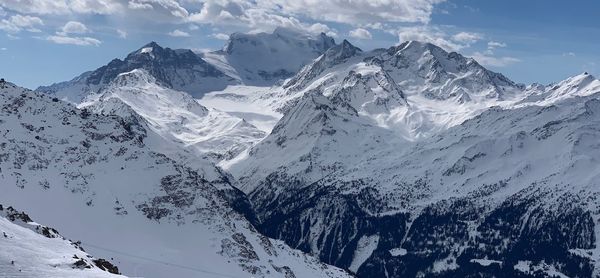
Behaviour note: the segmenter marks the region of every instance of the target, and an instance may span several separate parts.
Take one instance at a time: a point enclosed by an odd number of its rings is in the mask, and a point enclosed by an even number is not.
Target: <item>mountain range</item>
[[[597,186],[600,155],[595,138],[600,137],[600,81],[587,72],[550,85],[518,84],[501,74],[486,69],[473,59],[426,42],[409,41],[385,49],[363,50],[344,40],[338,44],[327,35],[307,35],[279,27],[273,33],[233,34],[222,50],[199,53],[189,50],[164,48],[153,42],[120,59],[68,81],[29,91],[8,82],[0,83],[2,148],[0,179],[6,188],[0,202],[26,211],[36,219],[53,226],[95,256],[107,258],[125,275],[155,277],[246,277],[554,277],[600,277],[600,190]],[[74,260],[63,260],[60,267],[77,271],[97,271],[97,263],[86,270],[67,268]],[[90,258],[81,251],[66,249],[64,253]],[[1,229],[18,229],[6,222]],[[49,263],[39,260],[40,269]]]

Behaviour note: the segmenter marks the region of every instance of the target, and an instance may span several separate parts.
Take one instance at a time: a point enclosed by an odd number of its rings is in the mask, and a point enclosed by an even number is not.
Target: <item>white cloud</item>
[[[21,13],[36,14],[69,14],[73,13],[92,14],[113,14],[123,9],[122,1],[114,0],[1,0],[0,5],[1,7]]]
[[[488,47],[488,49],[492,49],[501,48],[507,47],[507,44],[505,43],[493,41],[489,41],[487,45]]]
[[[0,30],[3,30],[9,33],[17,33],[23,30],[26,30],[30,32],[41,32],[37,27],[44,26],[43,20],[38,17],[16,14],[18,15],[14,15],[7,19],[2,19],[0,22]]]
[[[176,37],[190,37],[190,34],[186,32],[182,31],[178,29],[177,29],[173,31],[168,33],[169,36]]]
[[[62,28],[62,34],[82,34],[90,32],[86,25],[80,22],[74,21],[68,21]]]
[[[67,44],[83,46],[99,46],[102,42],[94,38],[88,37],[71,37],[58,34],[57,35],[49,36],[46,39],[49,41],[59,44]]]
[[[119,37],[120,38],[124,39],[127,38],[128,34],[126,31],[120,29],[116,29],[116,31]]]
[[[305,16],[317,20],[322,20],[355,25],[382,22],[416,22],[425,23],[429,22],[435,4],[443,2],[445,0],[331,0],[327,1],[317,0],[257,0],[258,6],[264,8],[275,10],[287,14]]]
[[[153,6],[150,4],[146,3],[142,3],[135,1],[130,1],[128,4],[128,8],[135,10],[149,10],[153,9]]]
[[[561,55],[564,57],[574,57],[577,55],[573,52],[566,52]]]
[[[261,3],[262,0],[254,2],[250,1],[234,0],[209,0],[204,2],[202,7],[199,12],[190,14],[187,20],[192,23],[207,24],[223,27],[226,26],[241,29],[251,30],[255,32],[266,31],[271,31],[277,27],[282,27],[299,30],[310,33],[315,34],[322,32],[334,36],[337,32],[323,23],[308,24],[291,15],[276,10]]]
[[[172,24],[188,24],[186,29],[195,30],[199,24],[219,26],[219,32],[240,31],[270,32],[277,27],[290,28],[313,34],[323,33],[336,37],[337,31],[321,20],[349,24],[357,28],[382,30],[400,22],[415,22],[424,23],[429,21],[434,5],[446,0],[331,0],[327,1],[309,0],[290,1],[286,0],[0,0],[0,8],[13,12],[42,15],[75,15],[69,18],[83,18],[76,15],[100,14],[105,15],[126,16],[129,21],[143,23],[151,20],[153,24],[167,23]],[[364,38],[368,37],[367,32],[354,33]]]
[[[368,23],[363,25],[362,27],[371,28],[369,29],[381,30],[388,29],[390,28],[386,24],[379,22],[375,22],[377,23]]]
[[[436,27],[420,26],[414,26],[412,27],[403,27],[398,30],[398,35],[401,42],[406,41],[411,41],[411,40],[431,43],[436,45],[446,50],[451,51],[457,51],[465,47],[459,43],[453,42],[449,36],[444,32],[440,29]]]
[[[359,39],[371,39],[372,37],[371,33],[367,30],[362,28],[359,28],[352,30],[349,32],[349,36]]]
[[[146,9],[161,10],[169,13],[173,16],[180,18],[186,18],[189,14],[188,10],[181,6],[180,1],[174,0],[129,0],[128,7],[132,9]]]
[[[8,49],[5,47],[1,47],[3,48],[0,48],[1,51],[5,51]]]
[[[320,23],[314,23],[316,24],[308,25],[302,25],[298,28],[297,29],[303,30],[309,33],[313,34],[317,34],[324,33],[329,36],[333,37],[337,37],[338,36],[337,31],[324,24]]]
[[[482,65],[486,66],[503,67],[514,64],[515,63],[520,62],[520,60],[516,58],[512,57],[495,57],[484,53],[476,52],[471,55],[472,59],[473,58],[479,63]]]
[[[483,37],[482,35],[477,33],[464,32],[460,32],[452,36],[452,39],[457,42],[468,44],[474,43],[482,39]]]
[[[396,31],[401,42],[411,40],[431,43],[440,47],[448,51],[458,51],[465,48],[470,47],[470,45],[482,39],[483,35],[476,33],[464,32],[460,32],[450,36],[449,31],[447,31],[435,26],[428,25],[426,26],[419,26],[403,27]]]
[[[217,34],[212,34],[212,37],[220,40],[227,40],[229,39],[229,35],[222,33],[215,33]]]

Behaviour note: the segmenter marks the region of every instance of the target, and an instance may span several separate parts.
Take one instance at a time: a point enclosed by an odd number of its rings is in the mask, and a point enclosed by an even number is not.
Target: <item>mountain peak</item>
[[[335,46],[331,48],[325,52],[325,56],[336,60],[340,60],[349,58],[363,52],[362,51],[361,49],[353,45],[348,41],[347,40],[343,40],[343,42],[339,45]]]
[[[560,86],[567,85],[567,84],[571,86],[585,86],[590,83],[597,79],[592,75],[587,72],[585,72],[568,78],[564,80],[558,84]]]
[[[140,56],[138,55],[144,56],[148,55],[149,56],[153,59],[162,54],[166,49],[162,47],[157,43],[155,41],[151,41],[135,51],[129,54],[126,59],[130,59],[131,57]]]
[[[269,33],[233,33],[222,51],[205,54],[204,57],[208,62],[226,60],[230,66],[228,70],[238,79],[249,85],[272,85],[280,80],[284,80],[294,75],[305,65],[309,63],[329,49],[336,45],[334,39],[325,35],[314,35],[295,29],[280,27]]]
[[[150,47],[162,48],[157,42],[153,41],[152,41],[148,43],[141,48]]]

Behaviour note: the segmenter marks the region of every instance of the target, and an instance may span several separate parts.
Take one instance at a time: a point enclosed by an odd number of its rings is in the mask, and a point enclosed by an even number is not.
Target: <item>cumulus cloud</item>
[[[112,0],[3,0],[0,4],[4,8],[21,13],[36,14],[55,14],[59,15],[75,13],[90,14],[110,14],[115,13],[123,8],[122,1]]]
[[[99,46],[101,43],[101,41],[94,38],[88,37],[71,37],[58,34],[57,35],[49,36],[48,35],[47,40],[58,44],[66,44],[82,46]]]
[[[85,24],[75,21],[68,21],[62,28],[62,34],[82,34],[87,33],[90,31]]]
[[[488,47],[488,49],[492,49],[501,48],[507,47],[507,44],[505,43],[494,41],[489,41],[487,45]]]
[[[511,65],[520,62],[520,59],[519,59],[512,57],[495,57],[485,53],[476,52],[471,55],[472,59],[473,58],[479,63],[482,65],[486,66],[503,67]]]
[[[291,29],[301,30],[308,33],[317,34],[322,32],[332,36],[337,36],[336,31],[325,24],[321,23],[308,24],[289,14],[285,14],[270,7],[259,1],[223,0],[207,0],[203,5],[199,12],[193,13],[186,19],[191,23],[206,24],[224,27],[233,27],[236,29],[242,29],[251,30],[255,32],[266,31],[271,31],[277,27],[283,27]]]
[[[367,30],[362,28],[359,28],[352,30],[349,32],[349,36],[359,39],[371,39],[372,37],[371,33]]]
[[[483,34],[462,31],[452,35],[449,31],[441,29],[440,27],[429,25],[425,26],[419,26],[403,27],[395,31],[399,36],[400,42],[412,40],[431,43],[436,45],[448,51],[458,51],[462,49],[470,47],[474,43],[484,38]]]
[[[129,0],[128,7],[135,9],[153,9],[165,11],[176,17],[181,18],[186,18],[189,14],[188,10],[183,7],[180,3],[180,1],[172,0]]]
[[[47,36],[46,39],[48,41],[59,44],[65,44],[83,46],[98,46],[102,43],[98,39],[86,36],[82,36],[82,34],[90,33],[91,32],[86,25],[80,22],[76,21],[69,21],[53,35]]]
[[[464,32],[460,32],[452,36],[452,39],[457,42],[468,44],[470,44],[478,41],[482,39],[483,37],[482,35],[477,33]]]
[[[315,0],[256,0],[259,6],[276,10],[288,14],[305,16],[317,20],[321,20],[355,25],[382,22],[413,22],[425,23],[429,22],[435,4],[443,2],[445,0],[339,0],[331,0],[327,1]]]
[[[221,40],[227,40],[229,39],[229,35],[222,33],[216,33],[211,35],[213,36],[211,37]]]
[[[397,23],[425,23],[429,22],[435,5],[446,0],[330,0],[326,1],[316,0],[155,0],[2,0],[0,4],[0,8],[13,12],[41,15],[65,15],[92,14],[111,15],[115,14],[126,15],[134,21],[144,21],[150,18],[154,23],[161,22],[180,24],[189,24],[191,31],[198,24],[219,26],[220,33],[224,30],[249,31],[271,31],[277,27],[282,27],[299,30],[313,34],[324,33],[330,36],[337,36],[337,31],[324,22],[332,22],[348,24],[355,28],[350,35],[357,38],[366,39],[373,37],[367,29],[384,30]]]
[[[303,30],[309,32],[307,33],[316,34],[324,33],[327,35],[332,37],[336,37],[338,36],[337,31],[324,24],[320,23],[314,23],[316,24],[302,26],[298,29]]]
[[[182,31],[178,29],[175,30],[170,32],[169,31],[168,35],[174,37],[190,37],[190,34],[186,32]]]
[[[0,30],[3,30],[9,33],[17,33],[23,30],[26,30],[30,32],[41,32],[38,28],[44,25],[43,20],[38,17],[26,15],[22,15],[16,14],[18,15],[14,15],[7,19],[2,19],[0,22]]]
[[[81,24],[87,23],[82,15],[127,16],[128,21],[142,23],[151,20],[153,24],[178,24],[182,27],[168,34],[176,36],[190,36],[184,30],[194,30],[200,25],[219,26],[212,32],[234,31],[269,32],[278,27],[294,29],[313,34],[323,33],[337,38],[339,32],[326,22],[347,24],[354,28],[348,35],[356,38],[365,39],[373,38],[369,30],[388,30],[399,23],[408,23],[425,24],[429,22],[435,6],[447,0],[296,0],[129,0],[1,0],[0,5],[0,12],[19,13],[33,15],[65,15],[81,20]],[[457,34],[454,43],[450,37],[445,39],[459,47],[474,39],[466,34]],[[16,30],[18,29],[3,23],[2,30]],[[63,37],[69,37],[69,32],[62,30]],[[117,32],[122,39],[128,34]]]

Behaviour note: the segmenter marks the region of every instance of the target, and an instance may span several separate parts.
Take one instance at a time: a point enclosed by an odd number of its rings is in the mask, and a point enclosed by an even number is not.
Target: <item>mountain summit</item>
[[[129,72],[135,69],[143,69],[150,73],[160,84],[166,87],[186,92],[194,96],[200,96],[205,92],[222,89],[227,85],[237,83],[233,79],[205,61],[190,50],[183,49],[175,50],[162,47],[155,42],[151,42],[126,56],[125,60],[115,59],[98,69],[83,74],[70,81],[55,84],[36,89],[40,92],[53,94],[62,99],[77,103],[81,102],[86,96],[96,93],[107,85],[121,73]]]
[[[204,58],[217,66],[220,61],[229,66],[230,74],[241,80],[241,83],[248,85],[272,85],[278,81],[291,77],[295,74],[305,65],[309,63],[330,48],[336,45],[334,39],[322,33],[316,36],[300,32],[293,29],[279,27],[271,33],[245,34],[241,33],[235,33],[231,35],[225,47],[220,51],[205,53]]]

